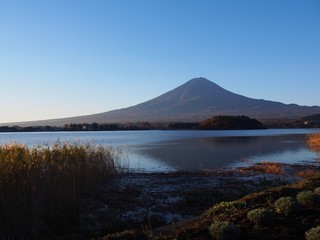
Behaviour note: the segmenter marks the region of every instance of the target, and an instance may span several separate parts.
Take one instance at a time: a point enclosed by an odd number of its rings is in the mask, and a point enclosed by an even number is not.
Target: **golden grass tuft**
[[[283,167],[281,163],[271,162],[262,162],[260,163],[256,163],[258,164],[249,167],[249,169],[255,171],[268,174],[283,174]]]
[[[316,133],[312,134],[308,134],[306,138],[306,141],[310,150],[317,152],[320,152],[320,133]]]
[[[44,231],[46,236],[49,232],[55,235],[64,234],[71,228],[76,225],[79,219],[79,213],[80,199],[94,193],[116,173],[116,167],[111,154],[106,148],[87,145],[72,144],[66,143],[57,143],[50,146],[38,147],[30,148],[25,145],[17,143],[0,145],[0,213],[1,237],[7,236],[12,239],[19,238],[40,238]]]

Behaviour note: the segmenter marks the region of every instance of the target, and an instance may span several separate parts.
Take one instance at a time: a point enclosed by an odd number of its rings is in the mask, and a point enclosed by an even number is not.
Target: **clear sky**
[[[320,105],[320,0],[314,0],[143,0],[0,0],[0,122],[8,122],[57,118],[97,113],[130,106],[146,101],[168,91],[195,77],[204,77],[233,92],[253,98],[259,98],[303,105]]]

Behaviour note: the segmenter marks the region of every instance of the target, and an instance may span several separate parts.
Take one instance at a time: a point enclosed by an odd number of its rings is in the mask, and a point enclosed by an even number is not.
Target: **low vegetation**
[[[310,208],[318,206],[320,206],[320,196],[312,191],[311,190],[307,190],[305,191],[299,192],[296,197],[298,202],[302,205],[306,207],[310,207]]]
[[[80,201],[85,198],[93,194],[110,179],[116,172],[116,167],[112,156],[108,150],[102,147],[94,147],[89,145],[85,145],[62,143],[58,143],[51,146],[30,148],[25,145],[17,143],[11,144],[4,144],[0,146],[0,224],[1,228],[0,239],[37,239],[57,237],[61,235],[67,235],[77,224],[79,220],[79,215]]]
[[[257,225],[262,225],[260,226],[268,225],[272,225],[275,221],[275,216],[274,212],[269,210],[265,208],[256,208],[258,209],[254,209],[248,212],[247,217],[249,220]]]
[[[284,214],[286,216],[299,212],[300,208],[300,206],[296,200],[292,197],[282,197],[275,201],[274,206],[276,212],[280,214]]]
[[[241,238],[241,230],[235,225],[229,222],[225,221],[223,222],[217,221],[213,223],[212,223],[210,227],[209,228],[209,232],[213,239],[218,240],[236,240]]]
[[[306,240],[319,240],[320,238],[320,226],[318,226],[313,228],[312,228],[305,233]]]

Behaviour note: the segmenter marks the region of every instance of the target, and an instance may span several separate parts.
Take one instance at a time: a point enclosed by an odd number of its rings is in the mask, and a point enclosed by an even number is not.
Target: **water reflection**
[[[34,146],[46,144],[50,145],[57,141],[63,141],[79,143],[88,143],[96,145],[102,145],[111,146],[115,149],[120,148],[125,156],[123,165],[129,166],[129,168],[137,169],[145,171],[167,171],[179,169],[186,170],[213,169],[213,168],[230,167],[248,165],[245,161],[250,160],[250,163],[262,161],[272,161],[292,163],[300,163],[304,161],[311,161],[317,158],[317,154],[308,150],[306,146],[305,139],[306,134],[311,133],[320,132],[316,129],[270,129],[268,130],[260,130],[196,131],[137,131],[103,132],[70,132],[26,133],[0,133],[0,141],[3,143],[9,143],[15,141],[27,144],[29,146]]]
[[[305,135],[282,135],[278,136],[265,136],[243,137],[211,137],[195,139],[190,139],[169,141],[165,141],[155,144],[146,145],[138,151],[140,154],[150,157],[158,161],[177,169],[189,170],[210,169],[243,165],[249,164],[245,161],[255,162],[260,161],[276,161],[290,163],[300,163],[305,160],[310,160],[314,157],[314,153],[308,151],[305,141]]]

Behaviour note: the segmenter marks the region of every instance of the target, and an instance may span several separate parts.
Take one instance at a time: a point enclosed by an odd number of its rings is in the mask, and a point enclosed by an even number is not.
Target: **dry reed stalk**
[[[76,224],[79,218],[79,209],[80,199],[94,193],[116,173],[116,167],[112,156],[106,148],[87,145],[82,145],[63,143],[58,143],[51,146],[30,148],[22,144],[16,143],[11,144],[4,144],[0,146],[0,236],[5,236],[12,239],[19,238],[38,238],[44,231],[56,234],[63,234]]]

